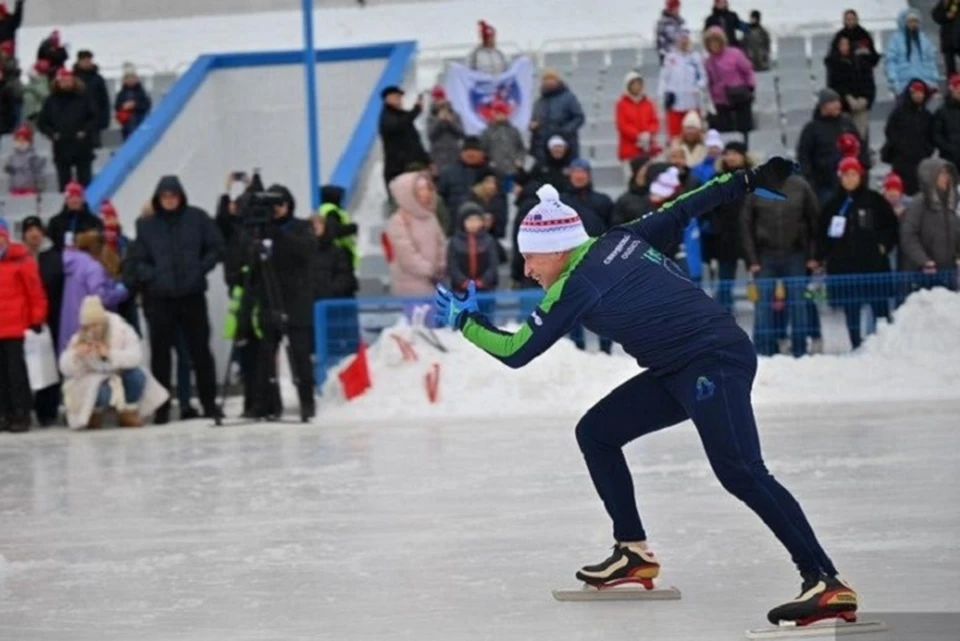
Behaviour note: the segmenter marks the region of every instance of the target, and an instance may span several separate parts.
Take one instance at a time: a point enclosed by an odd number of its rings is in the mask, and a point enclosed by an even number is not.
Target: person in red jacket
[[[616,105],[615,117],[619,138],[618,158],[624,165],[628,176],[632,175],[629,163],[632,159],[641,156],[655,156],[661,149],[657,143],[656,138],[661,128],[655,104],[644,94],[644,80],[638,72],[631,71],[626,76],[624,82],[624,92]]]
[[[47,315],[47,302],[36,261],[24,246],[10,241],[9,228],[5,220],[0,219],[0,302],[0,361],[0,431],[23,432],[29,430],[32,399],[24,354],[24,334],[29,329],[37,333],[41,332]]]

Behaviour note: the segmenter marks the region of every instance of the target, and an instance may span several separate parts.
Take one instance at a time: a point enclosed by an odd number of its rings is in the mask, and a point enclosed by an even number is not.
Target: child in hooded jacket
[[[44,185],[43,177],[46,160],[38,155],[33,144],[33,132],[29,125],[23,123],[14,131],[14,151],[8,158],[4,167],[5,172],[9,175],[9,194],[16,196],[33,195],[43,191]]]
[[[447,260],[451,289],[456,292],[464,292],[471,280],[475,282],[478,291],[494,291],[498,283],[499,254],[496,240],[485,228],[484,211],[478,204],[468,201],[461,206],[458,212],[458,224],[456,232],[449,242]]]

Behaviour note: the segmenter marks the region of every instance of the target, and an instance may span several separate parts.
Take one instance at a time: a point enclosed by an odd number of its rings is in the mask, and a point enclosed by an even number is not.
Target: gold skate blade
[[[745,637],[752,640],[779,639],[799,639],[803,638],[834,639],[842,636],[864,634],[878,635],[869,637],[863,641],[887,641],[888,637],[882,633],[888,630],[888,626],[881,621],[871,621],[850,623],[836,620],[813,623],[807,626],[782,626],[748,630]]]
[[[681,592],[675,587],[647,589],[641,586],[620,586],[600,589],[587,585],[579,589],[560,589],[552,591],[553,597],[559,601],[608,601],[631,600],[681,600]]]

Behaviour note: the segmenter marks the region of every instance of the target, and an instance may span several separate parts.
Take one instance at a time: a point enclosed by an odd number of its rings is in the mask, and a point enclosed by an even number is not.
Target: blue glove
[[[438,327],[451,327],[459,330],[466,318],[463,313],[479,313],[475,282],[471,280],[468,284],[467,292],[463,297],[459,297],[442,285],[436,285],[435,306],[435,322]]]
[[[789,176],[799,173],[799,165],[781,157],[774,157],[762,165],[746,172],[747,189],[762,198],[774,200],[785,200],[786,196],[779,191]]]

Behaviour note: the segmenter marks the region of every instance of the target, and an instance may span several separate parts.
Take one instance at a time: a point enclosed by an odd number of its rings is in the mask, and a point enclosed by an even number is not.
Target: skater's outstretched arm
[[[600,295],[595,286],[580,275],[565,276],[548,289],[542,301],[518,331],[512,333],[501,330],[492,325],[486,317],[478,313],[467,314],[462,326],[462,333],[465,338],[511,368],[520,368],[544,352],[576,327],[582,317],[600,301]]]
[[[443,317],[441,324],[451,325],[461,330],[465,338],[511,368],[520,368],[541,354],[575,327],[583,316],[599,303],[600,295],[595,286],[582,276],[573,272],[572,265],[546,293],[542,301],[518,331],[512,333],[501,330],[493,325],[479,310],[475,295],[475,285],[471,280],[465,298],[456,297],[444,288],[438,288],[437,304]]]
[[[748,192],[754,192],[763,197],[783,199],[777,191],[789,175],[796,171],[796,166],[783,158],[776,157],[756,169],[719,175],[698,188],[684,194],[625,226],[655,247],[664,247],[678,242],[691,219],[705,214],[718,207],[734,201]]]

